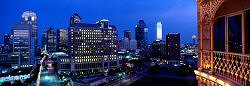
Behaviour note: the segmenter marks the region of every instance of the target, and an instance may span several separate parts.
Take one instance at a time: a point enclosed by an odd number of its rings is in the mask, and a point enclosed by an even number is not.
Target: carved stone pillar
[[[201,0],[197,0],[198,6],[198,14],[197,12],[198,16],[198,70],[202,71],[203,70],[203,66],[202,57],[203,57],[202,50],[202,24],[200,16],[201,18],[201,13],[200,15],[201,11],[201,7],[199,1]]]
[[[212,19],[210,20],[211,26],[211,33],[210,31],[211,35],[210,41],[211,47],[210,54],[211,56],[210,55],[211,59],[211,64],[210,62],[211,67],[210,74],[214,74],[214,23],[215,23],[214,19]]]

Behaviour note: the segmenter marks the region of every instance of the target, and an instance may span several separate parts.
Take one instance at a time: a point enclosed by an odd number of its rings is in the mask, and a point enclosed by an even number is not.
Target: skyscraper
[[[160,41],[161,39],[162,41],[162,23],[161,22],[157,22],[157,32],[156,30],[157,34],[156,32],[157,35],[156,40]]]
[[[126,38],[122,38],[121,43],[120,47],[121,46],[119,49],[133,50],[136,50],[137,48],[137,41],[135,40],[129,40],[129,39],[125,37]]]
[[[4,45],[11,45],[12,43],[11,44],[12,35],[8,34],[5,34],[4,37]]]
[[[167,58],[165,59],[170,60],[179,60],[180,58],[180,33],[168,33],[166,37],[166,46],[167,48],[166,50]]]
[[[50,29],[44,29],[42,37],[42,44],[43,48],[47,50],[47,52],[55,52],[56,50],[56,32],[55,32],[53,27],[48,28]]]
[[[130,50],[136,50],[137,48],[137,41],[135,40],[130,40],[129,42]]]
[[[130,41],[132,38],[132,34],[131,30],[124,30],[124,39],[125,37],[128,38]]]
[[[122,39],[118,41],[118,49],[122,49],[123,47],[123,40]]]
[[[84,75],[92,74],[101,73],[113,68],[117,68],[119,65],[119,59],[117,55],[118,43],[117,30],[115,26],[109,25],[109,21],[107,20],[101,20],[96,23],[98,24],[88,24],[80,23],[81,19],[79,15],[75,15],[73,16],[78,16],[76,20],[80,22],[70,23],[72,23],[69,29],[69,47],[69,55],[72,61],[71,62],[71,71],[78,74],[86,74]],[[71,21],[75,19],[77,17],[71,17]]]
[[[68,47],[68,30],[66,29],[58,29],[57,32],[57,51],[58,51],[62,52],[67,53]]]
[[[82,23],[82,19],[76,12],[74,15],[70,17],[70,27],[71,27],[76,23]]]
[[[37,50],[38,44],[38,28],[37,17],[36,13],[35,13],[31,11],[25,11],[24,13],[23,11],[22,18],[22,23],[31,25],[32,27],[30,31],[31,31],[31,35],[30,33],[31,37],[31,41],[32,45],[31,46],[32,52],[35,52]]]
[[[44,29],[44,31],[42,33],[42,49],[47,50],[46,47],[47,49],[47,30],[49,29]]]
[[[3,52],[8,53],[9,53],[13,51],[13,44],[12,46],[13,43],[12,38],[13,40],[13,35],[7,34],[5,34],[4,37],[4,43]]]
[[[196,37],[197,39],[196,35],[193,35],[192,37],[193,43],[194,46],[196,43]]]
[[[147,37],[148,33],[148,29],[144,21],[143,20],[139,20],[138,24],[137,24],[135,29],[136,31],[136,38],[138,50],[139,49],[145,50],[143,49],[147,48],[148,36]]]
[[[30,55],[32,55],[31,48],[32,43],[31,42],[31,38],[32,38],[30,34],[31,34],[31,30],[32,26],[29,24],[15,24],[12,30],[13,38],[13,53],[19,56],[20,57],[22,57],[19,60],[19,66],[24,65],[28,65],[32,64],[32,59],[35,58]]]
[[[158,41],[154,41],[152,44],[150,49],[151,49],[152,56],[155,58],[166,59],[164,58],[166,54],[166,43],[165,42],[161,40],[156,40]]]
[[[125,38],[122,39],[122,43],[123,49],[130,50],[130,40],[129,39],[125,37]]]

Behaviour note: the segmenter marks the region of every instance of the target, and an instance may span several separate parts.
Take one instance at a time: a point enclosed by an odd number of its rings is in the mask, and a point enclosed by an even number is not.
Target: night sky
[[[6,33],[10,33],[12,28],[15,23],[21,22],[21,16],[24,11],[30,10],[36,13],[38,17],[39,44],[41,41],[41,34],[44,28],[52,26],[56,29],[61,28],[69,28],[69,19],[73,14],[77,12],[82,18],[84,23],[94,23],[99,20],[104,19],[108,19],[112,25],[114,25],[118,28],[119,34],[119,39],[123,38],[123,30],[128,29],[132,30],[133,34],[133,39],[135,39],[135,26],[140,19],[144,20],[147,25],[149,29],[149,37],[150,43],[156,39],[156,25],[157,21],[161,21],[163,25],[163,41],[167,33],[173,32],[177,32],[181,33],[181,43],[188,43],[192,42],[191,36],[194,34],[197,35],[197,6],[195,0],[1,0],[0,7],[1,11],[0,16],[0,38],[3,39],[3,35]],[[1,44],[3,40],[0,40]]]

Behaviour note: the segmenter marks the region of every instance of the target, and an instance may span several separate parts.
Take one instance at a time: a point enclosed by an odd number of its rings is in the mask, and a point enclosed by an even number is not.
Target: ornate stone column
[[[210,53],[211,57],[210,55],[211,58],[211,61],[210,65],[211,67],[210,74],[214,74],[214,24],[215,22],[213,18],[210,20],[211,29],[211,33],[210,31],[211,35],[210,41],[211,47]]]
[[[202,53],[202,37],[203,39],[202,34],[202,28],[201,13],[201,8],[200,4],[201,6],[200,0],[196,0],[198,9],[197,15],[198,17],[198,70],[201,71],[203,70],[203,67],[202,56],[203,58]]]

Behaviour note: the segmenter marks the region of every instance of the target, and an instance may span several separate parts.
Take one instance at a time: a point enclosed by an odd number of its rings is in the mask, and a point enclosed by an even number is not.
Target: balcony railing
[[[203,79],[208,79],[209,82],[213,82],[218,84],[221,85],[227,85],[230,81],[231,85],[243,85],[250,86],[250,55],[234,53],[227,52],[213,51],[202,50],[201,55],[202,56],[199,61],[200,61],[199,64],[200,64],[199,71],[197,70],[195,70],[195,74],[197,75],[197,79],[201,79],[199,80],[204,81]],[[211,55],[213,55],[213,59],[212,60]],[[205,82],[200,82],[203,83],[207,83]],[[202,77],[204,78],[201,78]]]
[[[214,71],[216,75],[232,79],[233,80],[244,85],[249,85],[250,83],[250,55],[240,54],[236,53],[222,52],[214,51]]]

